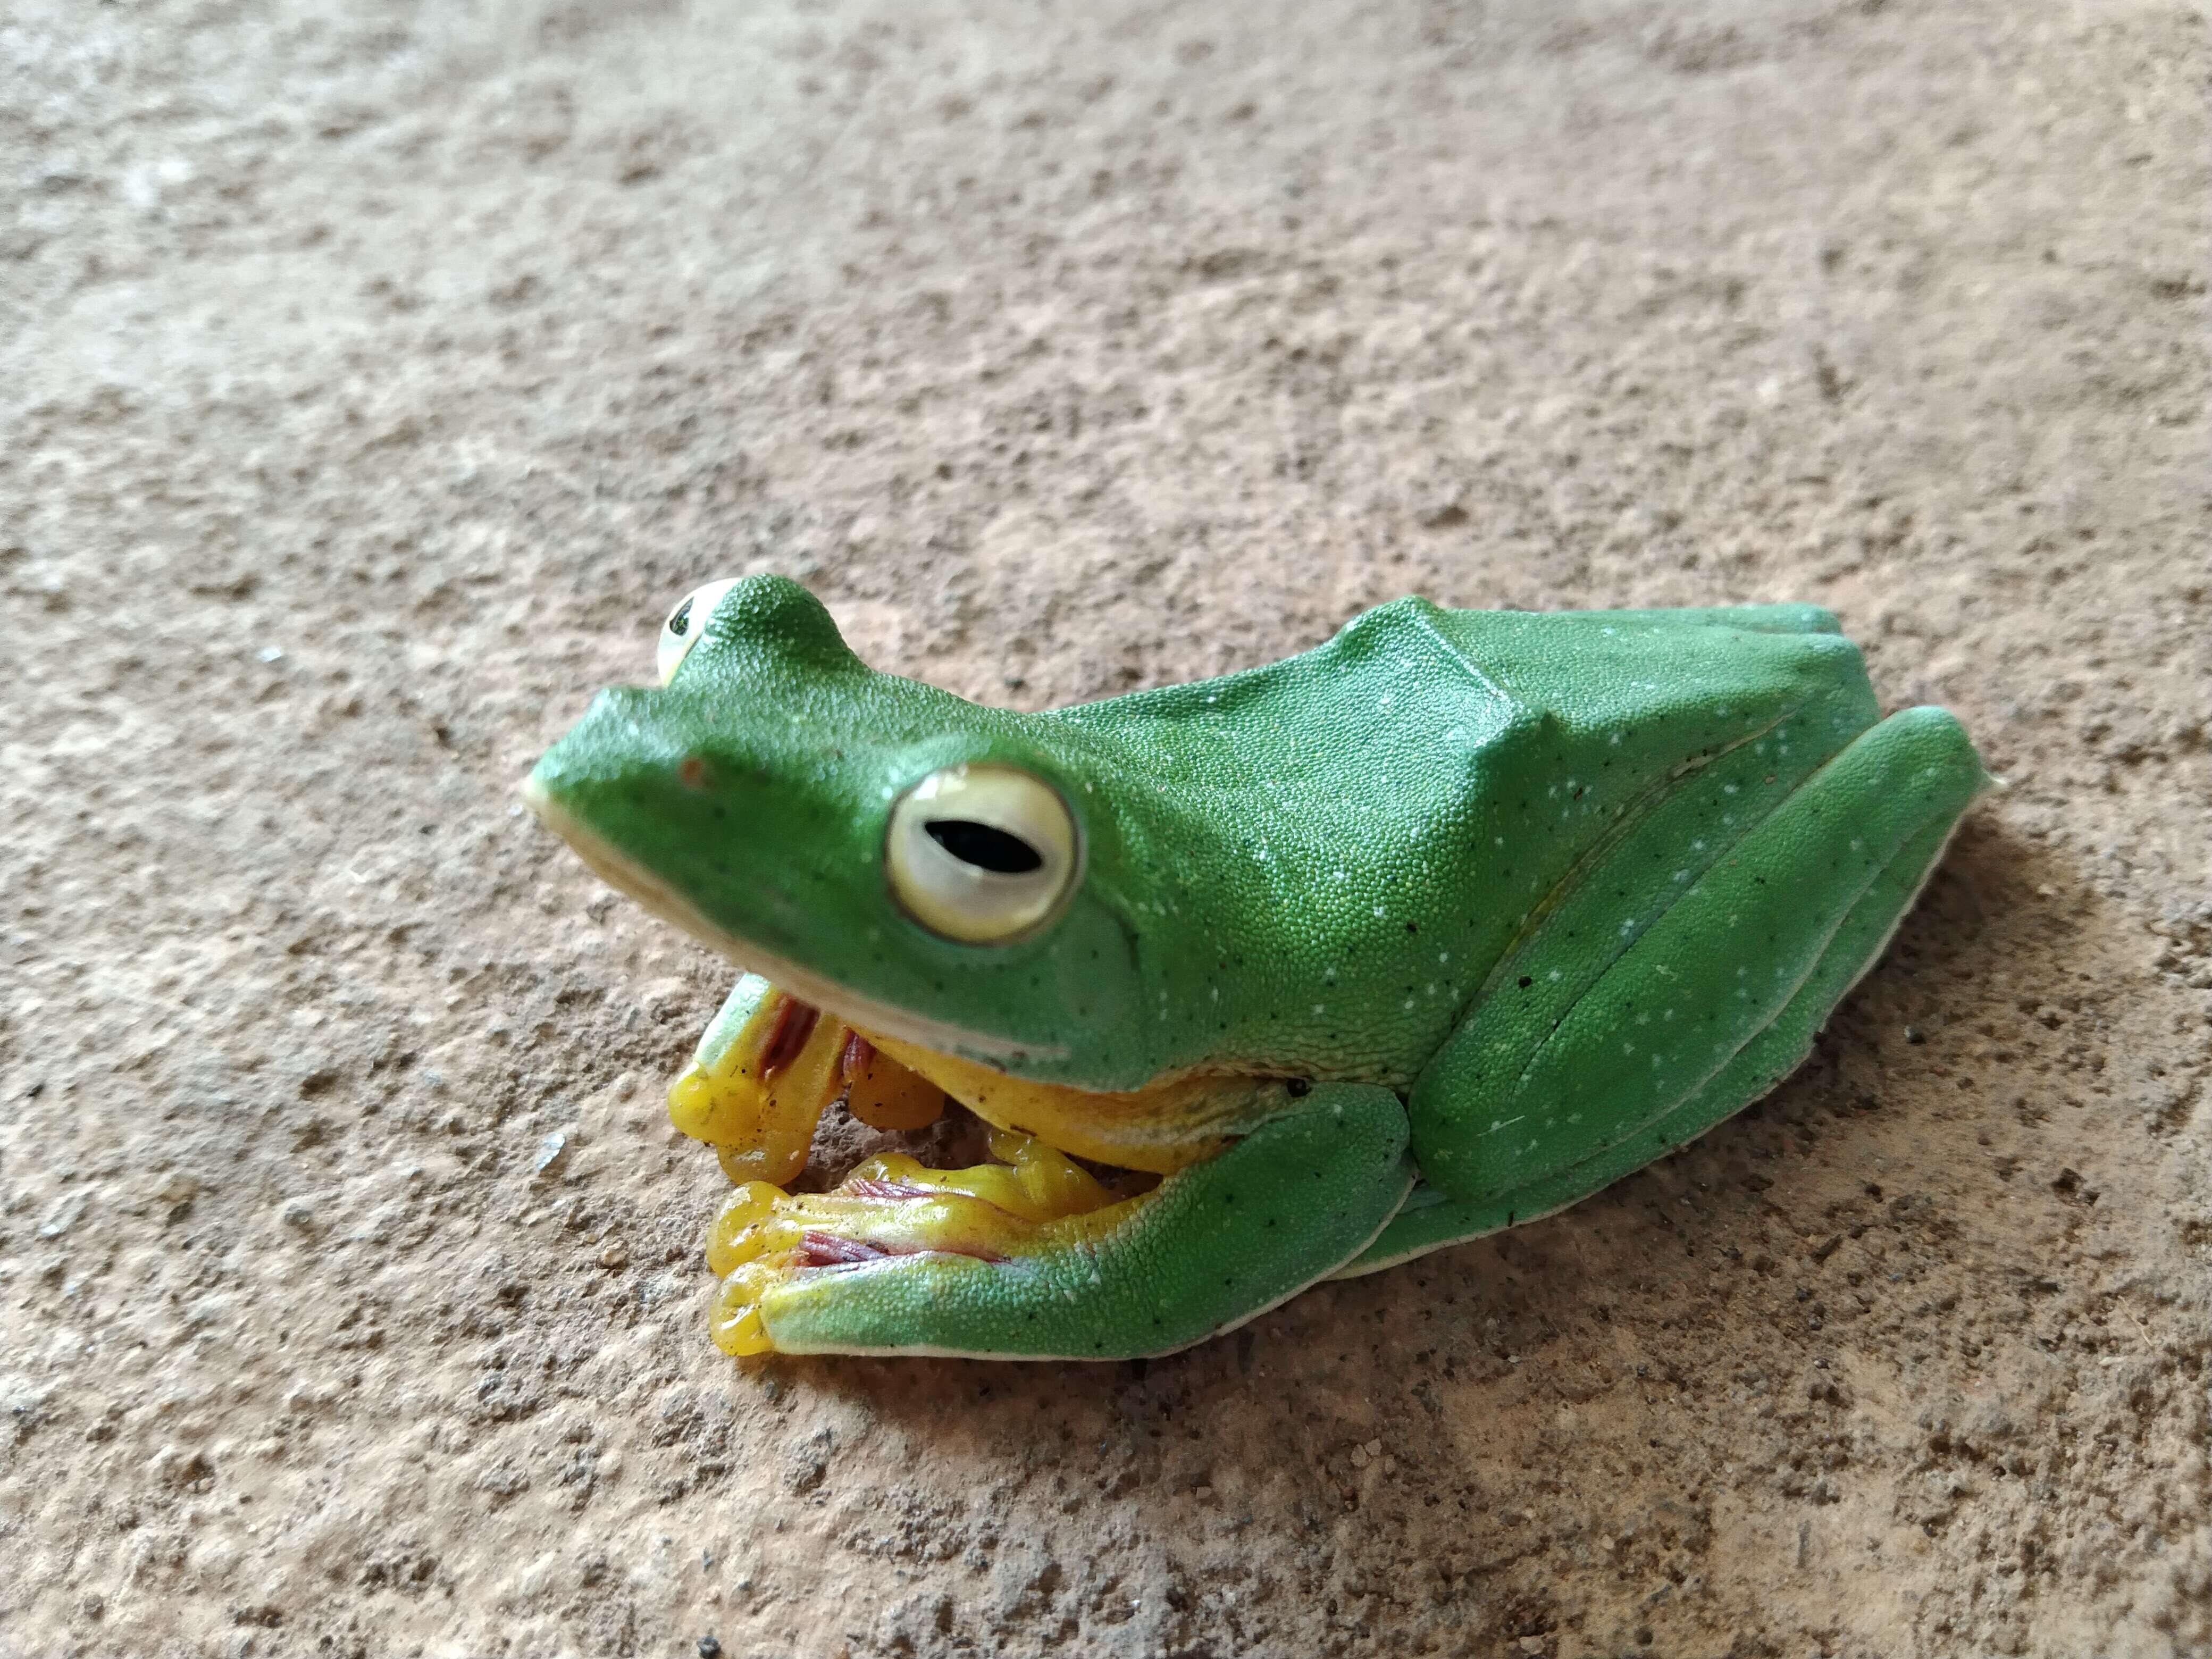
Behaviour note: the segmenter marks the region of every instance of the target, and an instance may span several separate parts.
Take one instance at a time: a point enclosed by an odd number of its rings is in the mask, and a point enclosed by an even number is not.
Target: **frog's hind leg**
[[[1879,957],[1894,928],[1938,860],[1954,824],[1931,824],[1905,849],[1847,918],[1815,973],[1779,1016],[1702,1090],[1614,1147],[1557,1173],[1495,1195],[1458,1200],[1434,1187],[1420,1186],[1374,1244],[1333,1277],[1346,1278],[1372,1273],[1437,1249],[1554,1213],[1695,1139],[1770,1091],[1801,1064],[1827,1015]]]
[[[1564,1018],[1554,1031],[1574,1045],[1544,1079],[1531,1062],[1522,1080],[1549,1085],[1534,1100],[1526,1088],[1503,1113],[1459,1113],[1462,1121],[1513,1123],[1513,1113],[1534,1113],[1562,1129],[1548,1147],[1477,1130],[1498,1151],[1471,1171],[1462,1165],[1462,1191],[1420,1187],[1381,1237],[1338,1276],[1359,1274],[1558,1211],[1692,1139],[1769,1091],[1802,1061],[1834,1007],[1875,961],[1940,859],[1962,812],[1987,781],[1962,730],[1942,711],[1916,708],[1875,728],[1838,760],[1871,775],[1836,777],[1837,789],[1784,809],[1747,836],[1709,890],[1694,896],[1709,915],[1683,916],[1678,939],[1651,939],[1659,953],[1640,1017],[1631,997],[1616,994],[1611,1007],[1576,1008],[1595,1019]],[[1794,914],[1815,948],[1795,988],[1764,1020],[1739,1017],[1759,1001],[1753,964],[1729,955],[1729,934],[1700,939],[1699,921],[1785,927]],[[1867,856],[1869,873],[1839,909],[1825,913],[1810,877],[1791,892],[1770,861],[1776,850],[1814,869]],[[1642,1073],[1667,1074],[1685,1048],[1711,1051],[1733,1038],[1737,1046],[1686,1093],[1650,1112]],[[1417,1130],[1421,1095],[1451,1081],[1451,1067],[1468,1058],[1449,1048],[1416,1091]],[[1761,933],[1750,941],[1770,972],[1788,969],[1793,952],[1769,955],[1778,939]],[[1667,956],[1702,944],[1704,955],[1671,966]]]

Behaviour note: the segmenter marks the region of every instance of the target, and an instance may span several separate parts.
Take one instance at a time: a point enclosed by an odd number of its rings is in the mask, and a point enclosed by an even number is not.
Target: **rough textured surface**
[[[2167,1655],[2212,1649],[2207,1391],[2212,960],[2212,577],[2207,577],[2204,29],[2190,5],[1792,0],[1209,7],[84,4],[22,0],[0,25],[0,628],[10,688],[0,720],[0,1651],[246,1654],[824,1654]],[[659,1089],[713,1007],[724,969],[610,896],[509,805],[511,783],[601,682],[644,675],[662,606],[705,574],[772,567],[811,583],[871,659],[981,697],[1035,705],[1268,659],[1387,596],[1537,607],[1803,598],[1841,611],[1889,698],[1956,708],[2014,787],[1976,812],[1916,915],[1790,1085],[1692,1149],[1559,1218],[1389,1275],[1310,1293],[1236,1336],[1148,1369],[726,1361],[706,1345],[697,1237],[720,1177],[663,1126]]]

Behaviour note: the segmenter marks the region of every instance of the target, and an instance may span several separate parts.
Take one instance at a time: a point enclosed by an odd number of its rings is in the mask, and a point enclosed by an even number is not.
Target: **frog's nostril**
[[[697,755],[685,756],[677,768],[678,779],[685,787],[696,790],[705,788],[708,781],[709,769],[707,763]]]

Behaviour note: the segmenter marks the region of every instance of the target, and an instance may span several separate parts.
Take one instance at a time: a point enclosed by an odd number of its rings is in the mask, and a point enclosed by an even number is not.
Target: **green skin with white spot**
[[[1698,1134],[1763,1094],[1801,1062],[1836,1003],[1876,957],[1988,777],[1960,723],[1934,707],[1880,717],[1859,652],[1815,606],[1544,614],[1449,611],[1410,598],[1362,614],[1317,649],[1242,674],[1034,714],[988,708],[861,664],[817,600],[787,580],[760,576],[730,589],[668,686],[607,690],[532,774],[532,793],[653,883],[659,908],[772,979],[796,966],[813,994],[862,1024],[1030,1079],[1126,1091],[1194,1069],[1253,1078],[1229,1148],[1174,1176],[1109,1238],[996,1261],[934,1252],[800,1271],[762,1304],[780,1349],[1118,1358],[1166,1352],[1231,1328],[1322,1278],[1361,1273],[1559,1209]],[[1074,811],[1084,850],[1079,886],[1047,927],[1009,945],[955,944],[910,921],[887,888],[884,840],[893,800],[927,774],[962,762],[1013,764],[1049,781]]]

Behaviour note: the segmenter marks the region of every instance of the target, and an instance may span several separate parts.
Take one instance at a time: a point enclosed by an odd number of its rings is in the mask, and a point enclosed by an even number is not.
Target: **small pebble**
[[[710,1634],[700,1636],[696,1642],[696,1650],[700,1659],[718,1659],[722,1651],[720,1644],[715,1637]]]
[[[568,1134],[566,1129],[548,1133],[540,1142],[532,1166],[534,1175],[544,1176],[556,1171],[557,1166],[564,1161],[568,1148]]]

